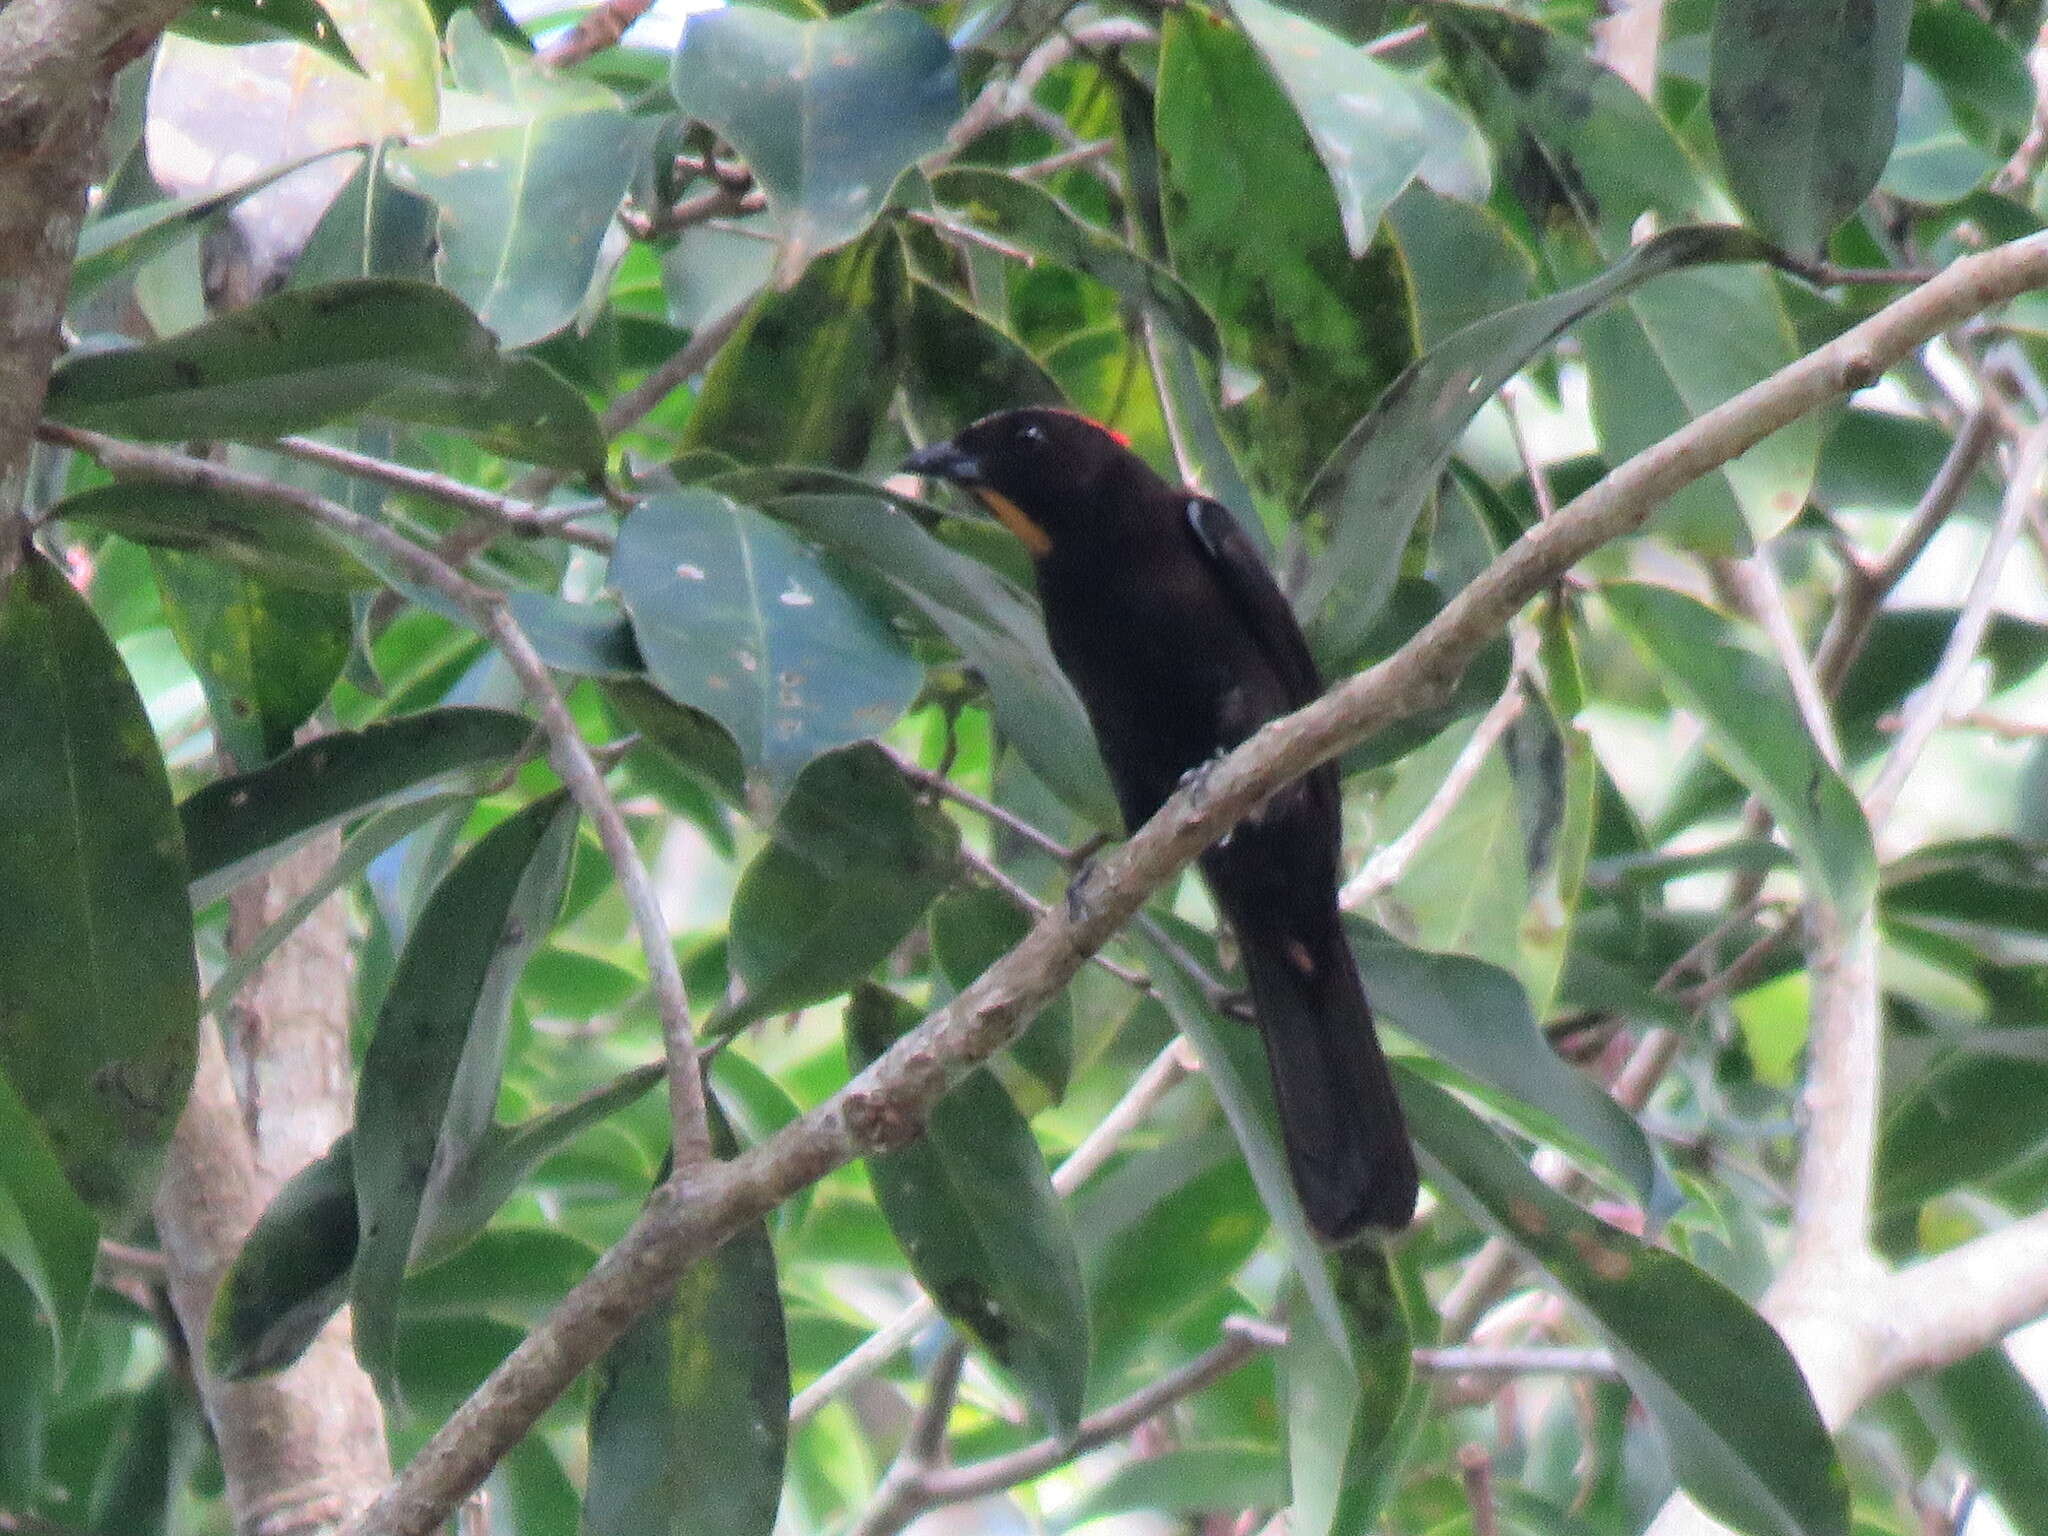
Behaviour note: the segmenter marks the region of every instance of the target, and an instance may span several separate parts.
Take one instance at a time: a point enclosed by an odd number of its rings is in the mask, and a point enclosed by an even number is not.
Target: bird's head
[[[1119,434],[1074,412],[1035,407],[1001,412],[979,420],[948,441],[934,444],[912,455],[902,466],[906,472],[949,480],[968,490],[1038,558],[1046,556],[1063,536],[1099,521],[1127,499],[1117,494],[1157,479]]]

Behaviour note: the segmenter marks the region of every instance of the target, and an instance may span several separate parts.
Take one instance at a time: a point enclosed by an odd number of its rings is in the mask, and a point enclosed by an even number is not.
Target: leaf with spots
[[[857,237],[877,216],[898,176],[917,160],[941,147],[960,110],[959,72],[952,48],[930,22],[907,8],[873,7],[830,19],[799,21],[761,7],[735,6],[703,12],[690,18],[676,51],[669,84],[685,115],[709,125],[739,152],[765,193],[784,242],[783,270],[793,273],[811,257]]]
[[[1716,140],[1731,189],[1765,235],[1799,255],[1822,256],[1828,236],[1871,192],[1893,151],[1913,7],[1910,0],[1811,0],[1788,6],[1773,0],[1719,0],[1713,16],[1709,106]]]
[[[1680,1485],[1709,1513],[1752,1536],[1846,1536],[1850,1528],[1847,1480],[1800,1369],[1778,1334],[1735,1294],[1684,1260],[1602,1223],[1543,1184],[1512,1149],[1450,1094],[1397,1062],[1401,1101],[1433,1185],[1474,1218],[1520,1248],[1582,1309],[1613,1353],[1622,1375],[1656,1422],[1668,1446]]]
[[[790,1372],[786,1327],[774,1251],[765,1222],[757,1220],[744,1226],[681,1277],[670,1294],[632,1326],[599,1362],[590,1419],[590,1465],[582,1527],[587,1536],[770,1536],[781,1496],[789,1430]],[[737,1143],[714,1097],[707,1102],[717,1156],[736,1156]]]
[[[891,230],[883,228],[845,249],[814,262],[792,286],[762,295],[709,369],[682,436],[685,450],[718,452],[745,466],[797,464],[859,470],[865,465],[871,439],[887,413],[899,367],[900,318],[908,292],[900,244]]]
[[[562,903],[575,841],[576,810],[560,791],[529,806],[482,837],[436,886],[408,936],[365,1053],[358,1089],[353,1148],[360,1239],[350,1288],[358,1359],[383,1389],[390,1390],[396,1366],[398,1288],[423,1230],[432,1230],[439,1187],[451,1169],[462,1166],[491,1130],[502,1076],[514,991],[527,958],[544,942]]]
[[[928,906],[959,874],[958,829],[942,812],[914,797],[901,773],[877,750],[863,746],[826,754],[806,769],[774,820],[773,840],[747,865],[734,895],[729,940],[730,963],[746,992],[708,1028],[723,1032],[750,1020],[803,1007],[839,995],[868,976],[916,925]]]
[[[239,766],[256,767],[290,750],[295,731],[315,712],[339,677],[353,638],[353,613],[346,595],[275,586],[200,556],[165,550],[155,552],[152,564],[171,630],[201,681],[218,741]]]
[[[1415,356],[1415,323],[1405,262],[1393,241],[1373,238],[1380,214],[1348,250],[1337,197],[1298,116],[1250,39],[1193,11],[1171,14],[1164,24],[1157,109],[1166,232],[1177,272],[1217,318],[1226,355],[1260,383],[1224,416],[1259,489],[1285,506],[1298,508],[1316,471],[1368,405],[1379,397]],[[1244,230],[1259,225],[1263,238],[1247,241]]]
[[[255,497],[157,482],[117,482],[81,491],[55,504],[51,516],[114,533],[153,549],[201,555],[278,586],[313,592],[343,592],[375,585],[376,575],[337,538],[294,511]]]
[[[78,1193],[110,1222],[122,1223],[146,1210],[162,1155],[184,1103],[195,1059],[198,992],[186,856],[164,764],[141,700],[114,646],[86,603],[57,568],[31,552],[0,591],[0,830],[0,1067]]]
[[[521,715],[464,706],[424,710],[351,731],[336,731],[297,748],[261,769],[220,779],[189,796],[178,808],[190,861],[192,902],[203,907],[322,830],[398,802],[466,781],[477,787],[535,737],[535,726]]]
[[[866,1159],[876,1199],[917,1280],[948,1320],[980,1343],[996,1361],[1014,1374],[1056,1438],[1068,1439],[1078,1426],[1085,1396],[1090,1355],[1088,1313],[1073,1236],[1029,1125],[988,1070],[978,1068],[932,1107],[922,1138]],[[859,1070],[871,1064],[917,1021],[917,1012],[884,988],[864,986],[844,1014],[849,1061]]]
[[[776,802],[787,795],[805,765],[822,752],[878,734],[893,723],[916,695],[924,673],[901,638],[847,584],[837,559],[818,552],[775,521],[709,490],[693,489],[650,497],[623,523],[613,555],[610,578],[625,604],[651,678],[670,698],[716,718],[731,734],[750,773]]]

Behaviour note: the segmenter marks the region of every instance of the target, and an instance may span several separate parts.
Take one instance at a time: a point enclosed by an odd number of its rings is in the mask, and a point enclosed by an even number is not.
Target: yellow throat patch
[[[971,487],[973,493],[998,521],[1016,537],[1033,557],[1042,557],[1052,550],[1052,540],[1043,527],[1022,510],[1015,502],[998,492],[983,486]]]

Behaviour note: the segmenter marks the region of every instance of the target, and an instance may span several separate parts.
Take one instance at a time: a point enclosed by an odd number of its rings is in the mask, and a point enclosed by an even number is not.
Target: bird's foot
[[[1081,858],[1074,868],[1065,895],[1064,902],[1067,919],[1077,925],[1086,921],[1092,913],[1092,903],[1089,891],[1096,877],[1098,868],[1092,853]]]

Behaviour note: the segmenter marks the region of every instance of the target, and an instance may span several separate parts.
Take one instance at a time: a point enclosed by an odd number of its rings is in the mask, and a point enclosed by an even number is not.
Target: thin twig
[[[674,949],[648,870],[550,671],[498,592],[473,582],[436,555],[369,518],[322,496],[169,450],[136,446],[97,434],[45,422],[42,436],[89,455],[112,473],[141,476],[226,494],[259,497],[375,550],[412,579],[456,603],[500,650],[539,714],[557,773],[592,823],[614,868],[641,942],[669,1056],[675,1159],[678,1176],[692,1172],[712,1156],[691,1018]]]
[[[520,535],[553,537],[605,553],[612,548],[612,539],[600,533],[568,527],[559,509],[540,510],[517,498],[481,489],[441,473],[418,469],[306,437],[285,437],[266,445],[275,452],[431,499],[495,521]],[[578,507],[572,515],[581,516],[604,507],[602,502]]]
[[[966,868],[1021,910],[1035,919],[1044,917],[1049,909],[1047,905],[987,857],[974,849],[963,845],[959,850],[960,860]],[[1106,956],[1099,951],[1089,957],[1090,962],[1133,989],[1149,995],[1154,988],[1146,975]]]
[[[2040,504],[2048,486],[2048,423],[2034,428],[2022,444],[1996,525],[1934,674],[1909,705],[1903,727],[1865,801],[1865,810],[1874,830],[1886,823],[1919,757],[1952,708],[1955,695],[1976,656],[1989,622],[2001,572],[2030,509]]]
[[[1842,764],[1842,752],[1819,680],[1792,618],[1789,599],[1781,581],[1770,548],[1766,544],[1747,559],[1730,563],[1730,568],[1752,614],[1762,626],[1790,686],[1796,706],[1809,735],[1826,763],[1840,771]]]
[[[1485,1446],[1475,1443],[1467,1443],[1458,1448],[1457,1457],[1461,1481],[1464,1489],[1473,1536],[1499,1536],[1499,1523],[1492,1482],[1492,1459]]]
[[[633,23],[651,8],[654,0],[602,0],[559,39],[540,51],[537,62],[549,69],[562,70],[616,45]]]
[[[1618,1374],[1614,1358],[1608,1350],[1536,1346],[1499,1347],[1485,1346],[1419,1347],[1412,1353],[1416,1369],[1430,1375],[1515,1377],[1539,1375],[1565,1375],[1613,1378]]]
[[[928,1373],[926,1393],[898,1455],[884,1475],[867,1509],[851,1528],[850,1536],[888,1536],[912,1519],[922,1506],[925,1484],[930,1474],[943,1463],[946,1435],[966,1356],[966,1342],[957,1336],[947,1342]]]

